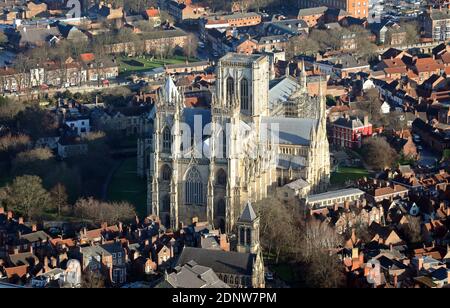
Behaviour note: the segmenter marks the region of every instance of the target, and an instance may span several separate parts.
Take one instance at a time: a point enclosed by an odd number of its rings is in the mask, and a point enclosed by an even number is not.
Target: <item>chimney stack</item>
[[[57,259],[55,257],[51,257],[51,264],[53,268],[56,268],[57,266]]]
[[[230,244],[227,238],[227,235],[225,234],[221,234],[220,237],[220,248],[224,251],[230,251]]]
[[[348,201],[344,201],[344,206],[346,210],[350,210],[350,202]]]

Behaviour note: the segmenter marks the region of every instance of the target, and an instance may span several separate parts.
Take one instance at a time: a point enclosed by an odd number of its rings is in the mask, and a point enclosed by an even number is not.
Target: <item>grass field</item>
[[[292,265],[284,263],[279,263],[281,264],[272,265],[271,268],[278,276],[281,279],[285,282],[292,285],[293,284],[297,282],[295,274],[292,268]]]
[[[156,58],[152,59],[151,57],[131,57],[123,56],[118,58],[119,62],[119,73],[123,76],[129,75],[133,73],[149,71],[155,68],[160,67],[166,64],[177,64],[185,62],[186,58],[183,56],[173,56],[172,58],[164,59],[160,59]],[[189,61],[193,62],[198,60],[192,57]]]
[[[332,185],[336,185],[343,184],[347,181],[350,180],[356,180],[365,177],[367,177],[369,174],[367,170],[363,168],[343,167],[339,167],[336,171],[331,173],[331,178],[330,180]]]
[[[134,205],[139,216],[146,216],[146,184],[145,180],[138,177],[136,173],[136,157],[135,157],[125,159],[119,168],[115,173],[112,178],[108,188],[108,201],[126,201]]]

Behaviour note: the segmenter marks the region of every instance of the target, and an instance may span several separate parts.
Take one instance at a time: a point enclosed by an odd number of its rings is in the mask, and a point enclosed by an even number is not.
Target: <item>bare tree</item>
[[[330,226],[327,222],[323,222],[314,218],[306,222],[302,240],[301,249],[304,260],[311,261],[316,254],[325,252],[327,253],[331,250],[337,248],[341,244],[343,240],[333,227]]]
[[[62,210],[66,208],[68,204],[68,198],[65,186],[60,183],[58,183],[51,189],[50,194],[54,208],[56,208],[58,216],[62,216],[61,215]]]
[[[406,238],[407,238],[410,243],[421,243],[423,240],[421,225],[421,219],[422,218],[409,215],[407,219],[408,219],[408,222],[402,229]]]
[[[92,221],[98,224],[105,222],[109,224],[114,224],[120,221],[130,221],[137,215],[133,206],[125,202],[115,202],[111,203],[103,202],[96,200],[92,198],[86,199],[79,199],[76,203],[74,207],[74,214],[78,217],[82,219],[87,219]]]
[[[105,279],[103,275],[99,272],[97,271],[92,271],[88,269],[82,274],[82,280],[81,287],[84,288],[104,288],[105,286]]]
[[[393,167],[397,159],[398,155],[396,151],[389,145],[385,138],[377,137],[369,138],[364,140],[362,148],[363,156],[367,164],[372,168],[376,170],[382,170]]]
[[[196,35],[191,33],[185,41],[185,43],[183,47],[184,53],[187,59],[193,58],[197,56],[198,39]]]

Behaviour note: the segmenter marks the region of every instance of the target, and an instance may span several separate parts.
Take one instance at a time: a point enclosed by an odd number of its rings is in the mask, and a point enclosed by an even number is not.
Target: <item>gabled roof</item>
[[[219,273],[243,275],[251,276],[253,271],[253,266],[256,255],[247,253],[241,253],[230,251],[214,250],[190,247],[185,247],[182,252],[177,262],[177,266],[181,266],[193,260],[200,265],[211,268],[214,272]]]
[[[321,7],[316,7],[300,9],[298,13],[298,17],[302,17],[306,16],[324,14],[328,9],[328,7],[324,6],[319,6]]]
[[[41,242],[51,240],[51,238],[48,234],[43,231],[37,231],[35,232],[23,235],[20,236],[20,239],[31,243],[36,242]]]
[[[336,125],[346,127],[354,129],[362,127],[364,127],[364,123],[357,117],[351,117],[345,118],[347,117],[341,117],[331,124]]]
[[[9,255],[9,259],[11,263],[15,266],[26,265],[33,265],[37,263],[38,261],[38,259],[33,253],[29,252],[25,252],[21,253],[13,254]]]

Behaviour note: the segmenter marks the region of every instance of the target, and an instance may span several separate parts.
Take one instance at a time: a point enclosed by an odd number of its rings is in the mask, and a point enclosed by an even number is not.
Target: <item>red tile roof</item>
[[[417,72],[427,72],[439,70],[442,66],[436,60],[432,58],[420,58],[415,61],[415,65]]]
[[[27,274],[28,265],[23,265],[19,266],[6,268],[5,269],[8,279],[10,279],[16,277],[16,276],[21,278]]]
[[[450,52],[445,52],[445,53],[441,55],[441,59],[444,64],[450,64]]]
[[[406,67],[387,67],[389,68],[385,68],[384,70],[386,74],[406,74],[407,72],[407,71]]]
[[[84,62],[90,62],[94,60],[95,60],[95,55],[92,53],[85,53],[80,55],[80,59]]]
[[[53,246],[62,245],[66,245],[68,247],[74,247],[75,245],[76,244],[74,239],[70,239],[53,238],[55,239],[51,239],[50,241]]]
[[[383,62],[386,66],[386,67],[390,68],[397,67],[406,67],[405,63],[400,59],[399,58],[395,58],[393,59],[389,59],[383,60]]]
[[[155,17],[159,16],[159,10],[155,8],[149,8],[151,9],[147,9],[145,12],[148,18],[149,17]]]

